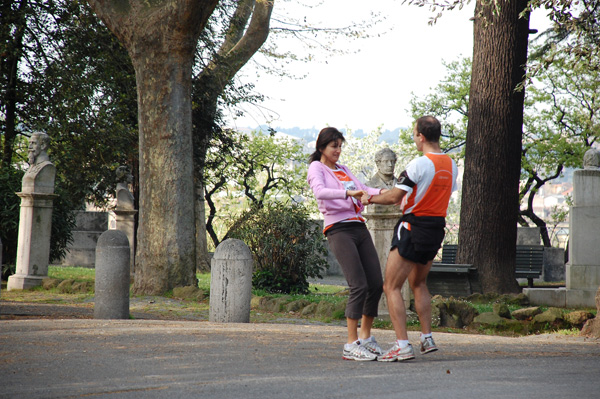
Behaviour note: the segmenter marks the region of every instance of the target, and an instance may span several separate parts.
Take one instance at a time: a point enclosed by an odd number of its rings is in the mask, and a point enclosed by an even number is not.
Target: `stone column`
[[[116,229],[124,232],[127,237],[129,241],[130,251],[130,276],[134,276],[135,247],[135,216],[137,212],[136,210],[118,210],[114,210],[116,218]]]
[[[135,210],[134,197],[129,189],[129,185],[133,183],[133,176],[128,166],[119,166],[116,171],[117,182],[116,193],[116,208],[114,211],[116,218],[116,229],[124,232],[129,240],[130,252],[130,276],[134,277],[135,255],[135,214],[138,212]]]
[[[575,171],[573,175],[573,205],[570,210],[569,233],[569,262],[566,267],[566,306],[582,306],[593,307],[595,303],[595,295],[600,283],[600,169],[584,169]]]
[[[250,310],[252,283],[253,262],[252,253],[243,241],[236,239],[226,239],[216,248],[211,265],[211,276],[209,316],[209,321],[227,323],[235,322],[246,323],[250,322]]]
[[[43,278],[48,277],[48,269],[50,245],[51,224],[54,194],[20,193],[16,193],[21,198],[17,256],[16,261],[16,273],[8,278],[7,290],[26,289],[41,285]]]
[[[124,232],[117,230],[107,230],[99,237],[96,249],[94,319],[128,319],[130,314],[129,310],[130,304],[129,296],[130,282],[129,272],[130,268],[129,263],[129,242]]]
[[[362,214],[368,221],[367,225],[369,230],[379,257],[382,274],[385,279],[385,269],[395,225],[402,216],[398,206],[392,206],[372,204],[367,206],[367,212]],[[407,280],[402,289],[402,294],[407,310],[410,305],[410,289]],[[380,315],[389,315],[389,312],[386,301],[385,293],[384,292],[379,305],[379,311]]]

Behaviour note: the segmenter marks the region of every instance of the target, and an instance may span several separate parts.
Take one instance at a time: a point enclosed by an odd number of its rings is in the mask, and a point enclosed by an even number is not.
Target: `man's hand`
[[[360,200],[363,204],[369,204],[369,200],[371,197],[371,195],[370,195],[365,191],[361,197]]]

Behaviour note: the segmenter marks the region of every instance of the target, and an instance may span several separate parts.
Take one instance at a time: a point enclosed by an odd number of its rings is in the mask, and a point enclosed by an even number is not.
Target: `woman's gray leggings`
[[[340,265],[349,287],[349,297],[345,313],[346,317],[352,319],[360,319],[363,315],[376,317],[378,313],[378,305],[383,289],[383,280],[378,256],[369,232],[364,223],[347,222],[344,227],[334,229],[326,234],[330,247]]]

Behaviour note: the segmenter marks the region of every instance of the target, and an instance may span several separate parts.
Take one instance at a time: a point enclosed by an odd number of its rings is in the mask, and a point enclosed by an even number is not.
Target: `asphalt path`
[[[514,338],[463,334],[438,333],[434,335],[439,351],[402,363],[356,362],[341,360],[341,353],[346,334],[345,327],[278,324],[223,324],[191,321],[57,319],[0,320],[0,398],[227,398],[345,398],[562,398],[599,398],[598,383],[600,375],[600,341],[561,335],[545,335]],[[374,330],[378,340],[385,350],[394,339],[393,331]],[[409,337],[414,344],[418,339],[418,333],[411,332]]]

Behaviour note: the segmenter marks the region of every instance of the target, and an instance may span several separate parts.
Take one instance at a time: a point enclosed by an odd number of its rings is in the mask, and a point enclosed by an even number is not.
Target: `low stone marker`
[[[251,252],[243,241],[236,239],[227,239],[217,247],[211,262],[211,278],[210,299],[209,322],[235,322],[248,323],[250,319],[250,309],[252,282],[253,261]]]
[[[129,319],[130,257],[129,241],[125,233],[119,230],[107,230],[99,237],[96,249],[95,284],[95,294],[94,319]]]

